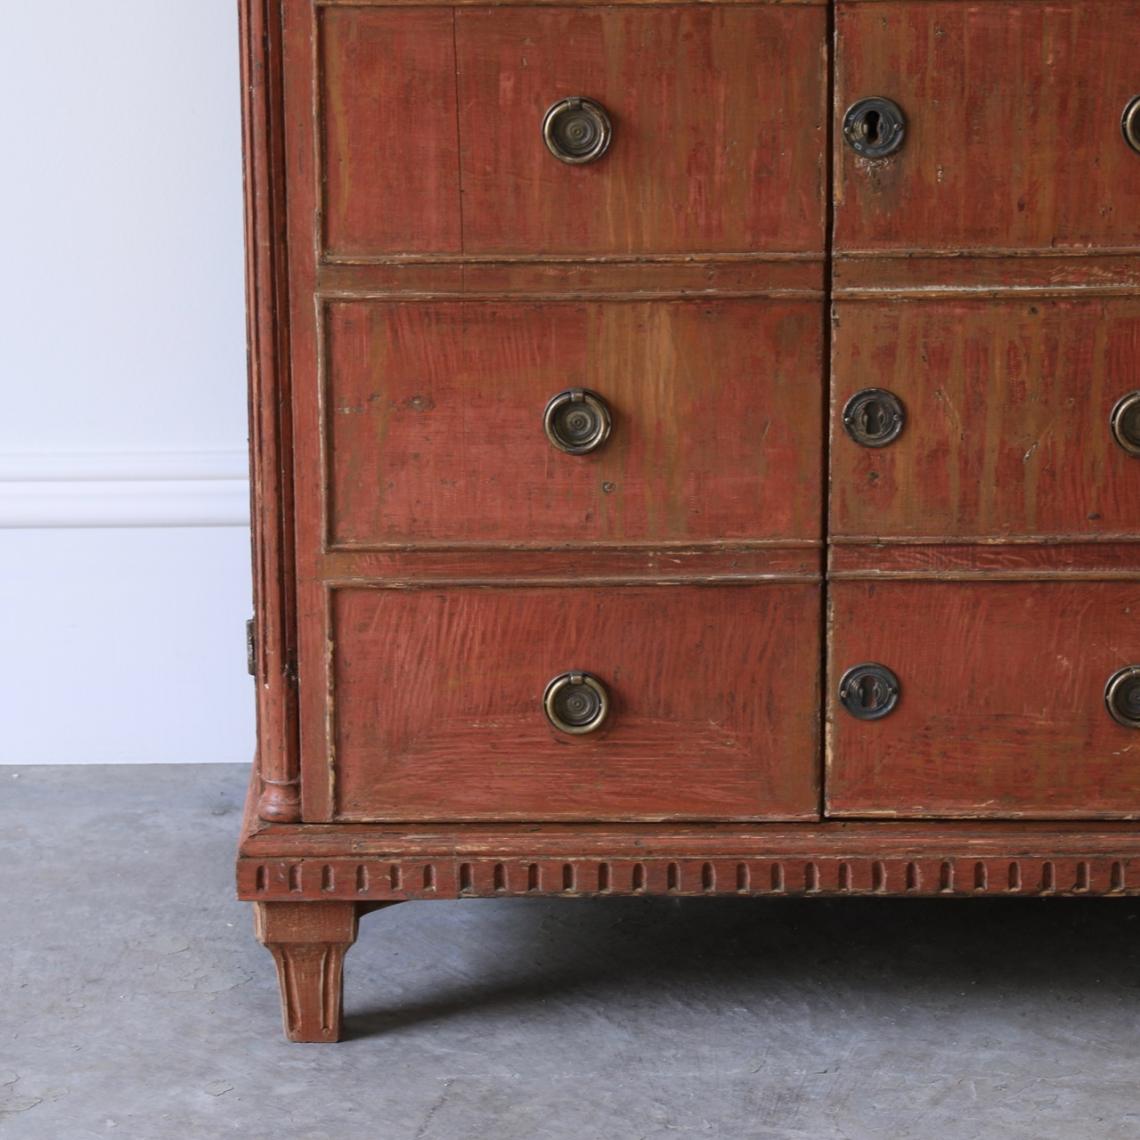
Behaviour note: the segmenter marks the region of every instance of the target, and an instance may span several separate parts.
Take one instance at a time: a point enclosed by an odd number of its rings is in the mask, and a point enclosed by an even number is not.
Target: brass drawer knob
[[[543,117],[542,132],[547,147],[558,161],[570,164],[584,164],[596,161],[606,153],[612,139],[612,125],[606,109],[593,100],[582,97],[571,97],[560,100],[549,107]]]
[[[1140,456],[1140,390],[1131,392],[1120,398],[1112,410],[1110,418],[1110,426],[1115,441],[1124,451],[1133,456]]]
[[[894,710],[900,697],[900,686],[897,676],[887,667],[877,663],[869,662],[854,666],[846,671],[840,681],[838,694],[840,702],[849,714],[860,720],[876,720],[886,716]]]
[[[890,99],[883,97],[869,97],[857,101],[848,108],[844,116],[842,127],[845,142],[860,156],[874,159],[886,157],[898,151],[903,143],[906,131],[906,119],[900,107]]]
[[[900,399],[893,393],[884,389],[870,388],[859,391],[847,401],[842,414],[843,425],[847,433],[854,441],[862,446],[873,448],[883,447],[895,440],[901,433],[905,424],[905,409]]]
[[[609,709],[609,698],[606,689],[598,679],[589,673],[577,671],[569,671],[556,676],[547,684],[543,698],[543,708],[548,719],[555,728],[568,734],[581,735],[595,731],[605,722]]]
[[[1105,691],[1105,698],[1107,709],[1114,720],[1121,725],[1132,728],[1140,728],[1140,665],[1132,665],[1120,669],[1109,678]]]
[[[1122,115],[1121,128],[1125,140],[1134,151],[1140,154],[1140,94],[1132,98],[1126,106]]]
[[[596,393],[586,389],[569,389],[556,394],[546,405],[543,422],[546,436],[555,447],[564,452],[576,455],[585,454],[599,449],[609,437],[612,424],[610,412],[603,398]]]

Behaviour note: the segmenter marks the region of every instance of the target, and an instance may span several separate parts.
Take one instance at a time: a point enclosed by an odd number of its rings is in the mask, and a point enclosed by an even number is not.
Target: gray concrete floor
[[[1140,903],[1133,901],[978,901],[515,900],[409,903],[366,917],[345,969],[348,1040],[337,1046],[291,1046],[282,1040],[271,958],[253,939],[248,907],[233,900],[232,863],[246,775],[239,767],[205,766],[0,768],[0,1135],[6,1140],[195,1140],[237,1135],[258,1140],[665,1140],[702,1136],[734,1140],[1074,1140],[1140,1137]]]

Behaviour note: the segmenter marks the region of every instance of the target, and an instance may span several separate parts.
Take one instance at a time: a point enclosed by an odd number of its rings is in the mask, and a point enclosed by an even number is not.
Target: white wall
[[[5,153],[0,202],[4,225],[0,305],[0,764],[249,760],[253,745],[252,686],[245,672],[243,621],[250,611],[245,463],[246,429],[240,122],[236,0],[60,0],[7,6],[0,46],[0,121]]]

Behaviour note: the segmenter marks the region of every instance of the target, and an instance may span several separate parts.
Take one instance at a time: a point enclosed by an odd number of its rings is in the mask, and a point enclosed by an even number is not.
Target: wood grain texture
[[[822,577],[822,543],[806,541],[800,544],[758,545],[712,544],[705,546],[678,545],[636,549],[595,546],[589,548],[507,549],[463,546],[452,549],[376,551],[333,551],[321,560],[322,578],[336,585],[368,585],[386,588],[413,588],[440,585],[477,585],[507,588],[517,585],[614,585],[631,583],[712,582],[820,581]]]
[[[289,347],[287,251],[284,239],[285,183],[283,175],[282,68],[280,14],[276,4],[265,0],[242,0],[239,9],[243,50],[241,54],[245,226],[252,558],[254,606],[256,617],[255,668],[260,813],[264,819],[287,822],[300,818],[299,762],[297,737],[296,652]]]
[[[919,544],[900,542],[868,544],[830,544],[828,551],[828,579],[834,581],[849,578],[902,578],[960,580],[1003,580],[1024,581],[1056,579],[1103,581],[1140,579],[1140,541],[1126,542],[1038,543],[1034,542],[954,544],[938,541]]]
[[[706,853],[717,858],[784,858],[870,856],[879,853],[889,858],[952,856],[956,858],[1042,857],[1050,853],[1061,856],[1140,857],[1140,827],[1121,820],[873,820],[824,819],[804,822],[672,822],[659,824],[607,822],[386,824],[271,824],[253,817],[246,820],[240,847],[243,858],[293,860],[307,857],[318,861],[350,853],[373,858],[435,859],[447,856],[469,859],[637,858],[697,858]]]
[[[833,322],[830,534],[835,538],[905,536],[955,538],[1136,536],[1140,522],[1140,462],[1115,444],[1108,425],[1114,402],[1140,384],[1140,301],[1136,297],[1008,302],[953,300],[901,305],[884,302],[837,303]],[[853,393],[867,387],[885,387],[901,398],[908,416],[901,438],[880,450],[861,447],[846,435],[841,420],[843,406]]]
[[[336,806],[340,820],[514,819],[815,818],[818,796],[819,589],[809,585],[534,589],[337,590],[333,603]],[[608,688],[613,708],[604,726],[588,736],[570,737],[553,729],[542,714],[542,691],[551,678],[567,669],[592,671]]]
[[[315,136],[315,94],[318,88],[316,30],[318,14],[311,0],[276,0],[283,28],[283,120],[289,125],[284,135],[284,181],[287,192],[286,232],[288,241],[290,364],[296,383],[292,400],[294,472],[319,471],[324,462],[316,413],[318,378],[318,351],[316,311],[317,259],[322,230]],[[326,764],[321,770],[326,717],[328,641],[326,591],[318,573],[325,529],[320,496],[304,493],[304,486],[296,486],[294,502],[298,727],[302,819],[328,819],[327,791],[330,777]]]
[[[1133,247],[1140,246],[1140,157],[1126,146],[1119,127],[1123,108],[1140,89],[1135,60],[1135,29],[1140,23],[1140,4],[1129,0],[1064,0],[1049,3],[997,0],[836,4],[836,123],[854,100],[873,95],[889,97],[901,106],[909,122],[903,149],[887,159],[869,161],[856,155],[835,131],[835,250]]]
[[[1104,706],[1105,681],[1120,667],[1140,661],[1140,583],[1057,582],[1014,584],[842,581],[830,586],[826,801],[832,816],[1140,818],[1140,733],[1113,722]],[[841,674],[849,667],[865,661],[882,662],[898,676],[902,693],[897,709],[879,721],[857,721],[838,706],[835,696]]]
[[[826,131],[826,15],[821,8],[699,6],[534,9],[464,8],[457,15],[464,249],[469,253],[543,252],[572,254],[775,250],[819,251],[824,245],[824,142]],[[611,115],[615,130],[608,154],[598,163],[575,167],[560,163],[546,151],[539,129],[545,109],[560,98],[577,95],[600,101]]]
[[[997,298],[1135,296],[1140,289],[1140,260],[1134,251],[1091,254],[1084,250],[1025,250],[1014,254],[974,253],[946,250],[932,254],[892,251],[869,255],[837,254],[832,261],[831,296],[837,299],[918,300],[939,297]]]
[[[501,303],[330,304],[327,311],[325,423],[331,460],[330,543],[339,547],[471,542],[529,544],[819,538],[821,509],[822,330],[818,305],[711,301],[669,304]],[[611,438],[598,452],[578,456],[561,453],[545,437],[541,423],[547,400],[564,389],[591,388],[602,396],[614,417]]]
[[[271,952],[277,968],[285,1032],[290,1041],[335,1043],[340,1038],[343,994],[343,959],[357,937],[357,906],[353,903],[325,901],[313,902],[256,902],[254,912],[257,937]]]
[[[401,10],[366,7],[324,9],[319,18],[319,123],[324,195],[324,246],[332,257],[381,252],[455,252],[461,249],[456,80],[452,10],[441,6]]]
[[[578,258],[530,255],[511,257],[390,257],[322,264],[319,270],[319,289],[323,297],[334,299],[438,298],[443,299],[494,300],[515,297],[568,300],[580,298],[652,300],[708,296],[824,300],[824,259],[822,253],[801,254],[724,254],[712,256],[670,255]]]

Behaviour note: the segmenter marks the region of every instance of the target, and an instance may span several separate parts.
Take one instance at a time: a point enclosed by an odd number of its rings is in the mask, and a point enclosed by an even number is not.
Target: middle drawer
[[[1140,303],[1128,297],[1030,298],[1023,300],[842,300],[835,305],[832,370],[830,534],[837,539],[915,538],[960,541],[1031,537],[1089,539],[1132,535],[1140,509]]]
[[[818,540],[821,527],[822,314],[814,301],[351,301],[327,303],[323,326],[327,533],[331,545],[341,547],[468,544],[553,545],[734,540]],[[595,447],[593,426],[608,419],[608,436]],[[588,446],[582,454],[561,450],[558,442]]]

